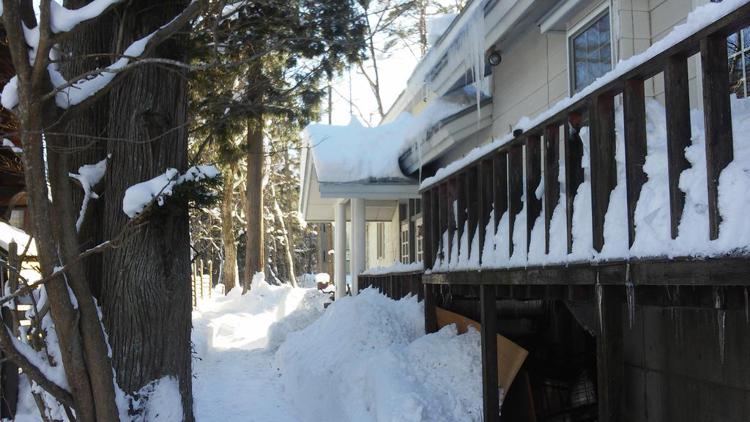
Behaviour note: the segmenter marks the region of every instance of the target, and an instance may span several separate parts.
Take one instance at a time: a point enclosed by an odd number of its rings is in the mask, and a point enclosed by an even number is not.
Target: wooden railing
[[[469,249],[476,234],[480,252],[484,249],[485,234],[491,214],[495,216],[492,226],[497,231],[500,217],[507,211],[510,237],[500,241],[508,241],[511,256],[514,248],[513,236],[516,217],[524,206],[522,198],[526,197],[526,248],[529,248],[533,226],[544,210],[545,251],[549,253],[550,243],[560,239],[550,239],[550,226],[553,211],[560,200],[561,191],[558,179],[560,154],[564,157],[566,242],[568,254],[572,253],[574,198],[584,180],[582,142],[578,132],[584,125],[589,127],[591,186],[591,218],[594,250],[601,252],[604,245],[604,225],[611,194],[617,183],[615,120],[615,96],[622,94],[624,123],[628,240],[632,247],[636,234],[634,219],[636,206],[647,177],[643,168],[646,157],[646,115],[644,81],[658,74],[664,75],[667,140],[670,227],[671,237],[676,239],[686,197],[678,186],[680,174],[690,166],[684,151],[691,141],[688,75],[688,58],[699,52],[702,66],[703,106],[705,129],[709,237],[713,240],[719,237],[720,218],[718,202],[718,183],[721,172],[733,159],[733,146],[727,50],[727,36],[750,24],[750,5],[745,5],[593,91],[523,133],[514,133],[514,139],[478,158],[452,174],[421,191],[425,226],[425,268],[432,268],[438,259],[447,260],[450,256],[441,256],[441,251],[450,251],[457,239],[459,252],[466,226]],[[534,193],[543,176],[544,195],[539,199]],[[560,127],[564,134],[564,150],[559,147]]]
[[[423,298],[422,279],[423,271],[396,273],[377,275],[373,275],[363,274],[359,276],[360,290],[370,287],[378,289],[380,292],[393,299],[397,300],[405,297],[409,295],[417,296],[420,300]]]

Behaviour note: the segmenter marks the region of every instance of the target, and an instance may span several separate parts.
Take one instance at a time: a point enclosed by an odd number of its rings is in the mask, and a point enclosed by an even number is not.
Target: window
[[[400,236],[400,261],[405,264],[410,263],[409,248],[409,231],[408,227],[409,227],[408,223],[401,225]]]
[[[9,222],[12,226],[23,229],[25,221],[24,216],[25,218],[25,209],[17,208],[11,211],[10,219]]]
[[[376,230],[377,240],[376,238],[377,244],[377,258],[382,260],[385,256],[385,224],[378,221]]]
[[[572,76],[572,84],[574,92],[578,92],[599,77],[610,71],[612,66],[611,49],[611,39],[609,13],[605,13],[599,16],[589,25],[571,37],[570,43]]]
[[[739,32],[733,34],[729,36],[727,41],[728,49],[730,84],[730,92],[735,94],[740,98],[748,96],[750,92],[748,88],[748,73],[750,73],[750,26]]]
[[[421,218],[418,218],[415,223],[416,235],[416,262],[423,262],[423,223]]]

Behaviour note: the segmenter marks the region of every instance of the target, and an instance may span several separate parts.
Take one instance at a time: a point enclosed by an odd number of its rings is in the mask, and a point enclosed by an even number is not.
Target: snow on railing
[[[731,0],[697,9],[684,24],[644,53],[616,66],[614,70],[580,93],[561,102],[537,118],[520,125],[524,131],[479,148],[422,183],[425,224],[425,267],[439,272],[483,267],[488,268],[518,267],[598,260],[615,260],[650,257],[689,257],[746,253],[750,245],[750,229],[743,221],[743,212],[750,204],[750,100],[730,98],[726,36],[750,23],[750,7],[747,0]],[[687,58],[700,51],[703,65],[703,110],[689,110]],[[663,72],[665,79],[665,106],[645,98],[644,80]],[[614,99],[622,94],[622,106]]]

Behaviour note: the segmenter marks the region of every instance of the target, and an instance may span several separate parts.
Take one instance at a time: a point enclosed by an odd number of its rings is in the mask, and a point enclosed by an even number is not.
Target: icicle
[[[599,273],[597,270],[596,278],[596,282],[595,289],[597,304],[597,309],[599,321],[600,333],[603,333],[604,330],[603,319],[602,303],[603,297],[602,287],[599,280]]]
[[[717,311],[718,338],[720,359],[722,364],[724,363],[725,349],[725,334],[726,312],[724,308],[723,303],[722,293],[719,288],[714,288],[714,307]]]
[[[750,323],[750,303],[748,299],[748,290],[746,286],[744,289],[745,310],[746,321],[746,325]]]
[[[719,310],[717,316],[718,325],[719,333],[719,344],[720,360],[723,365],[725,358],[725,334],[726,310]]]
[[[634,285],[630,279],[630,267],[629,262],[626,265],[626,280],[625,284],[627,301],[628,311],[629,324],[629,328],[632,329],[633,325],[635,310],[635,289]]]

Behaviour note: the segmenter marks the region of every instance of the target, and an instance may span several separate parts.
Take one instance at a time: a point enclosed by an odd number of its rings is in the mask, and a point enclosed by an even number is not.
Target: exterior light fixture
[[[500,52],[499,52],[493,48],[493,49],[489,54],[487,60],[488,58],[488,63],[493,67],[494,67],[500,64],[502,60],[502,56],[501,56]]]

